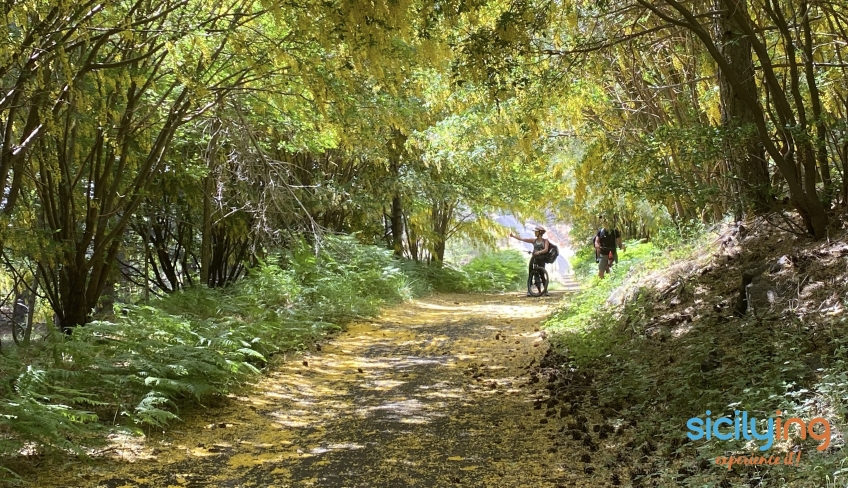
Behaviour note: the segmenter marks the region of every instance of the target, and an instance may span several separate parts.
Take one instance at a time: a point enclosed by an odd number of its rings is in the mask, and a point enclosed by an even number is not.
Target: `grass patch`
[[[627,251],[619,251],[619,262],[613,267],[613,271],[600,280],[597,276],[598,266],[594,258],[594,249],[587,247],[580,250],[571,262],[577,279],[585,284],[580,292],[570,298],[562,308],[558,309],[546,323],[546,327],[554,334],[553,339],[558,347],[567,348],[571,356],[587,360],[594,358],[603,353],[602,343],[598,343],[590,333],[597,334],[598,324],[606,323],[613,319],[616,308],[609,303],[610,296],[624,283],[626,278],[632,279],[635,273],[643,273],[652,268],[662,266],[663,254],[650,243],[640,243],[634,240],[626,246]]]

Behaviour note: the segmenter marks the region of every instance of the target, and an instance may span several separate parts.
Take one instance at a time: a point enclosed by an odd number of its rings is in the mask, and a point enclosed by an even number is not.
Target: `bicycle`
[[[536,297],[546,295],[549,282],[548,274],[546,270],[544,261],[533,259],[532,252],[528,251],[531,255],[531,260],[533,265],[528,275],[527,286],[527,292],[529,296]]]

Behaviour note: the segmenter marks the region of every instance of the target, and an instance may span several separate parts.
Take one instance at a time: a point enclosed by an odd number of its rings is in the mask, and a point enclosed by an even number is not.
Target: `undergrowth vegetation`
[[[572,264],[577,278],[589,284],[583,288],[579,294],[566,302],[548,323],[557,330],[567,330],[569,334],[569,350],[571,354],[580,356],[591,355],[590,351],[597,347],[596,341],[583,340],[588,332],[596,329],[593,324],[607,322],[613,309],[604,305],[608,298],[624,281],[628,277],[639,270],[646,270],[653,262],[660,266],[660,252],[650,243],[645,244],[635,241],[628,244],[626,251],[619,251],[619,261],[610,273],[606,274],[604,279],[597,279],[598,266],[595,261],[593,248],[587,247],[577,252]]]
[[[179,408],[212,395],[228,393],[258,372],[276,351],[304,349],[351,319],[374,316],[383,305],[431,291],[499,291],[519,287],[525,264],[521,255],[512,251],[478,257],[462,268],[397,261],[384,249],[359,244],[350,237],[327,237],[316,254],[307,244],[283,256],[277,256],[250,270],[249,277],[230,287],[210,289],[198,286],[143,305],[117,304],[115,313],[75,330],[71,336],[53,333],[27,347],[4,349],[0,360],[0,452],[7,454],[44,452],[53,449],[82,453],[101,442],[109,423],[137,433],[146,426],[162,426],[177,418]]]
[[[447,263],[440,265],[430,265],[418,262],[406,261],[402,263],[402,268],[409,281],[409,287],[414,295],[432,292],[498,292],[518,290],[522,287],[526,278],[527,259],[520,252],[513,250],[502,250],[486,253],[475,257],[462,267],[457,267]]]
[[[799,242],[792,236],[756,223],[754,232],[741,226],[710,233],[687,245],[681,243],[659,251],[648,244],[630,246],[608,281],[590,277],[596,270],[593,254],[579,253],[575,268],[595,281],[548,320],[547,325],[564,368],[590,377],[589,405],[580,406],[614,426],[619,437],[608,452],[617,459],[614,479],[627,477],[635,486],[746,486],[845,486],[846,476],[843,434],[848,406],[848,262],[848,244],[843,233],[828,242]],[[764,441],[687,439],[687,420],[692,417],[733,418],[736,410],[759,419],[758,432],[764,432],[767,418],[775,418],[778,408],[784,418],[826,418],[831,426],[831,441],[826,450],[815,449],[822,443],[809,436],[801,438],[797,430],[765,452],[757,449]],[[718,457],[785,454],[802,451],[800,466],[737,465],[731,469],[715,463]],[[733,313],[743,271],[756,275],[747,293],[750,304],[746,314]]]

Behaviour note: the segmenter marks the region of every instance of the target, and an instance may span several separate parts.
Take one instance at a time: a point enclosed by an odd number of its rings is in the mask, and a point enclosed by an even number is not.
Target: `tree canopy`
[[[5,188],[0,205],[0,249],[20,293],[38,287],[64,331],[84,324],[115,297],[115,286],[136,294],[167,294],[197,284],[218,288],[235,282],[264,257],[306,239],[317,249],[326,233],[355,234],[361,242],[386,246],[399,257],[440,264],[449,240],[464,237],[485,245],[506,234],[491,218],[500,212],[539,220],[552,211],[582,235],[592,233],[597,213],[614,212],[627,236],[649,236],[662,227],[715,222],[726,216],[792,210],[800,217],[775,223],[818,238],[826,236],[828,221],[848,205],[848,144],[846,140],[845,7],[831,2],[727,0],[701,2],[636,0],[623,3],[478,0],[330,1],[170,1],[66,2],[53,0],[8,3],[0,50],[0,130],[0,180]]]

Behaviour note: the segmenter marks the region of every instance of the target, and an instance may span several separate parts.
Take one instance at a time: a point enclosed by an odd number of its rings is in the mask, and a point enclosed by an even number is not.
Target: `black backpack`
[[[548,252],[539,256],[544,262],[549,263],[554,263],[557,258],[559,254],[559,251],[557,246],[549,242],[548,241],[549,247]]]
[[[608,234],[606,228],[601,228],[597,235],[600,242],[600,246],[602,250],[608,252],[614,250],[616,246],[616,236],[615,238],[616,231],[614,230]]]

